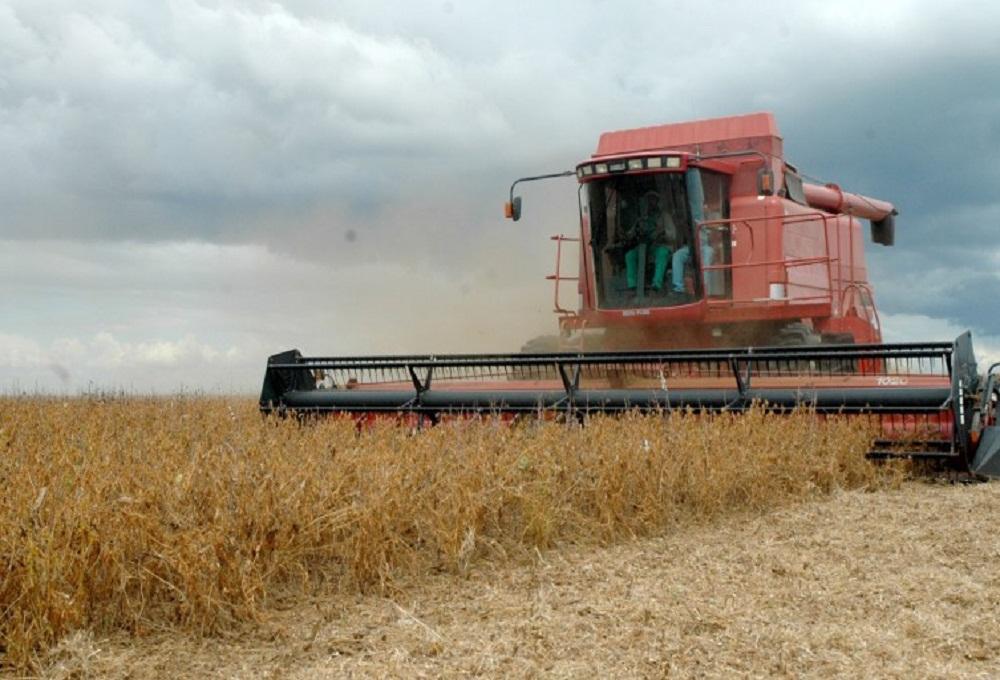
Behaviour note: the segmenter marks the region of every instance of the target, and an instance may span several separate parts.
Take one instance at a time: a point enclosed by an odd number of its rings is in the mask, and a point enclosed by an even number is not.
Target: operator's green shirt
[[[676,230],[672,218],[664,213],[657,215],[648,215],[639,217],[634,224],[633,231],[630,235],[635,243],[659,244],[668,245],[672,247],[676,246]]]

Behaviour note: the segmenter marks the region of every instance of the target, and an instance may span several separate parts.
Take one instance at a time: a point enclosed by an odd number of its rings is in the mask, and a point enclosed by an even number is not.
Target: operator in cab
[[[626,285],[630,292],[635,293],[638,286],[639,259],[642,245],[646,245],[646,252],[652,254],[654,267],[650,288],[657,293],[663,288],[665,277],[672,253],[677,250],[677,230],[672,216],[662,208],[659,194],[655,191],[649,191],[639,199],[639,215],[624,235],[627,248],[625,253]]]
[[[691,207],[692,221],[696,224],[718,220],[725,218],[724,198],[722,185],[713,183],[711,192],[706,192],[701,183],[695,181],[697,171],[689,170],[685,178]],[[671,291],[675,296],[688,297],[684,276],[686,268],[692,261],[691,243],[686,242],[675,250],[671,266]],[[728,233],[728,228],[716,225],[700,228],[698,236],[701,266],[712,266],[716,260],[716,253],[720,250],[723,230]],[[722,294],[724,285],[722,271],[712,270],[705,273],[706,295],[713,296]]]

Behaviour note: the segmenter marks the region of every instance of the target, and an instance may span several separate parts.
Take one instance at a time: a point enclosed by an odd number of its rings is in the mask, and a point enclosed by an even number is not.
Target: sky
[[[83,390],[251,392],[259,388],[267,355],[293,347],[314,355],[515,350],[528,338],[555,330],[550,282],[555,250],[549,236],[578,229],[573,180],[525,186],[523,220],[504,221],[501,207],[513,178],[568,169],[591,154],[602,131],[763,110],[775,112],[788,159],[812,176],[894,203],[899,209],[896,247],[866,246],[886,340],[946,340],[969,328],[982,354],[1000,356],[1000,2],[512,2],[396,2],[165,0],[0,0],[0,391],[77,392]]]

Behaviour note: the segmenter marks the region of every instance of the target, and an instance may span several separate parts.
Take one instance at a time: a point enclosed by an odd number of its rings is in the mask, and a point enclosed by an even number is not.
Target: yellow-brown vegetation
[[[392,589],[399,579],[431,571],[465,572],[473,561],[485,558],[508,560],[561,542],[605,543],[731,512],[758,511],[839,488],[874,487],[892,476],[863,460],[872,433],[862,420],[819,419],[804,411],[780,417],[756,409],[744,415],[672,414],[589,419],[586,428],[550,422],[506,426],[488,421],[448,423],[416,434],[388,423],[359,433],[351,422],[333,419],[307,423],[262,419],[249,400],[214,398],[31,399],[0,398],[0,665],[31,667],[41,651],[75,629],[124,630],[139,635],[171,628],[211,634],[251,620],[281,599],[321,589],[329,593]]]

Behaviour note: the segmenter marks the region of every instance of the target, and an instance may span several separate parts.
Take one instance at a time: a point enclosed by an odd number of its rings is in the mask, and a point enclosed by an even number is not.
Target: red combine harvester
[[[757,402],[779,410],[807,404],[819,414],[863,414],[880,419],[882,434],[869,455],[874,458],[904,457],[935,460],[957,470],[1000,477],[1000,428],[995,427],[995,406],[1000,395],[996,366],[979,375],[968,332],[950,343],[881,344],[881,329],[865,264],[861,219],[870,220],[872,241],[893,246],[895,207],[887,202],[843,191],[834,184],[809,184],[785,158],[773,115],[762,113],[604,133],[595,154],[571,171],[522,178],[512,183],[506,216],[518,221],[523,201],[513,193],[519,183],[575,175],[579,185],[580,223],[578,236],[557,236],[557,267],[553,279],[560,334],[530,342],[518,355],[303,357],[296,349],[270,357],[260,401],[264,413],[345,413],[361,420],[384,416],[401,417],[417,424],[484,413],[585,416],[592,412],[657,411],[682,408],[711,411],[742,410]],[[578,270],[568,275],[561,268],[564,243],[578,244]],[[560,306],[560,287],[574,281],[580,299],[576,311]]]
[[[513,189],[521,182],[575,174],[579,182],[580,234],[553,237],[557,244],[556,310],[560,317],[562,347],[646,349],[881,342],[881,333],[866,270],[861,225],[856,218],[871,219],[874,242],[893,245],[895,208],[889,203],[842,191],[835,185],[805,184],[796,169],[783,160],[781,140],[772,115],[764,113],[606,133],[601,136],[596,153],[572,172],[518,179],[512,186],[506,215],[519,220],[521,204]],[[578,272],[566,277],[561,270],[562,248],[566,242],[580,243]],[[575,312],[560,306],[560,284],[574,280],[581,299]]]

